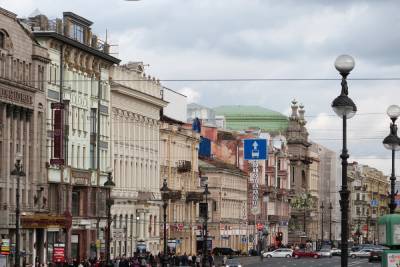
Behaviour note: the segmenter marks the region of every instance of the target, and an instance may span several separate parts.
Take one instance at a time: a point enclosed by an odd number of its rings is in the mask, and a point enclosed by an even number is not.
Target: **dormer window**
[[[84,34],[83,27],[77,24],[73,24],[72,28],[71,37],[76,40],[82,43],[83,43],[84,39]]]

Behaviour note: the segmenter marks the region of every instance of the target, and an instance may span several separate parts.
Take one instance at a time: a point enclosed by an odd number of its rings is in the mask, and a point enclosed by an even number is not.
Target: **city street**
[[[304,258],[296,259],[292,258],[288,259],[284,258],[279,258],[265,259],[261,262],[259,257],[247,257],[240,259],[240,263],[244,266],[249,267],[269,266],[290,267],[294,266],[299,267],[312,267],[317,266],[336,267],[340,267],[340,257],[324,258],[316,259],[308,258]],[[359,259],[353,259],[349,258],[348,265],[349,267],[364,266],[380,266],[380,262],[369,263],[367,258]]]

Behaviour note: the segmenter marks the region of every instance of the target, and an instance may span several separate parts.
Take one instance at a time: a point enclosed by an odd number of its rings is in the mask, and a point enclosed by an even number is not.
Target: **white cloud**
[[[187,102],[189,103],[198,102],[198,101],[200,98],[200,93],[197,91],[193,89],[188,87],[185,87],[177,91],[180,93],[187,96]]]

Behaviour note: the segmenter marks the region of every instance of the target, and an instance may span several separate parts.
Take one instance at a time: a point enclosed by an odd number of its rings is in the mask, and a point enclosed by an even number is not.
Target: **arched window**
[[[4,48],[5,44],[5,34],[4,33],[0,31],[0,48]]]

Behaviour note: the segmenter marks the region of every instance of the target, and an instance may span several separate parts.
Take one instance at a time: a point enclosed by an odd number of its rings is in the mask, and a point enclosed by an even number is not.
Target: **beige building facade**
[[[17,177],[10,173],[15,169],[16,155],[22,155],[22,164],[25,175],[20,177],[20,209],[22,213],[28,215],[21,218],[20,242],[20,249],[28,254],[25,260],[27,264],[33,264],[36,256],[41,263],[46,262],[46,239],[47,231],[40,225],[31,222],[38,220],[42,213],[48,213],[46,170],[45,166],[46,156],[45,127],[46,117],[46,93],[45,89],[46,71],[49,60],[48,51],[33,39],[30,32],[17,19],[15,14],[0,7],[0,215],[0,237],[3,241],[8,240],[10,245],[16,243],[16,207]]]
[[[172,193],[167,209],[167,220],[168,226],[167,233],[169,246],[174,247],[176,253],[181,254],[185,253],[192,254],[196,254],[196,237],[195,232],[198,227],[198,207],[197,203],[203,199],[202,191],[199,187],[198,154],[198,148],[200,139],[200,135],[196,132],[183,126],[183,123],[164,116],[161,121],[160,132],[160,176],[161,180],[166,179],[168,186]],[[163,221],[160,220],[161,229],[160,236],[163,236]],[[163,218],[162,210],[159,218]]]
[[[358,164],[357,162],[349,163],[348,170],[348,174],[350,185],[351,196],[350,201],[350,236],[356,244],[376,242],[378,240],[377,223],[379,217],[389,213],[388,203],[389,199],[386,194],[390,191],[390,183],[388,177],[378,170],[367,165]]]
[[[45,107],[47,111],[46,124],[46,133],[47,151],[46,160],[48,189],[49,217],[45,218],[47,233],[47,262],[52,261],[52,255],[55,244],[61,243],[65,245],[65,260],[75,259],[80,260],[96,257],[104,257],[105,238],[104,238],[106,219],[105,199],[107,190],[103,186],[107,176],[107,170],[110,165],[110,102],[109,69],[121,61],[109,54],[109,45],[99,40],[92,32],[91,27],[93,23],[87,19],[71,12],[63,12],[63,17],[52,20],[41,14],[23,21],[33,30],[33,34],[37,41],[48,49],[50,60],[47,71],[46,88],[47,103]]]
[[[248,238],[248,228],[246,223],[247,219],[247,203],[248,195],[247,190],[248,186],[247,182],[249,178],[244,172],[232,165],[216,160],[200,160],[200,169],[202,177],[207,177],[208,186],[210,193],[208,197],[208,215],[209,219],[208,224],[209,237],[212,241],[212,247],[229,247],[235,250],[248,251],[247,242],[242,242]],[[201,238],[200,231],[197,231],[196,235]],[[199,247],[203,242],[198,242]]]
[[[160,110],[168,104],[161,99],[161,86],[159,82],[144,73],[143,63],[137,62],[112,68],[111,75],[113,80],[111,84],[111,98],[112,112],[111,129],[112,143],[111,147],[112,153],[112,165],[114,180],[116,185],[112,192],[112,197],[114,201],[111,211],[113,218],[112,230],[111,257],[132,256],[138,248],[157,253],[160,248],[159,232],[160,228],[160,192],[160,148],[159,144],[160,136]]]

